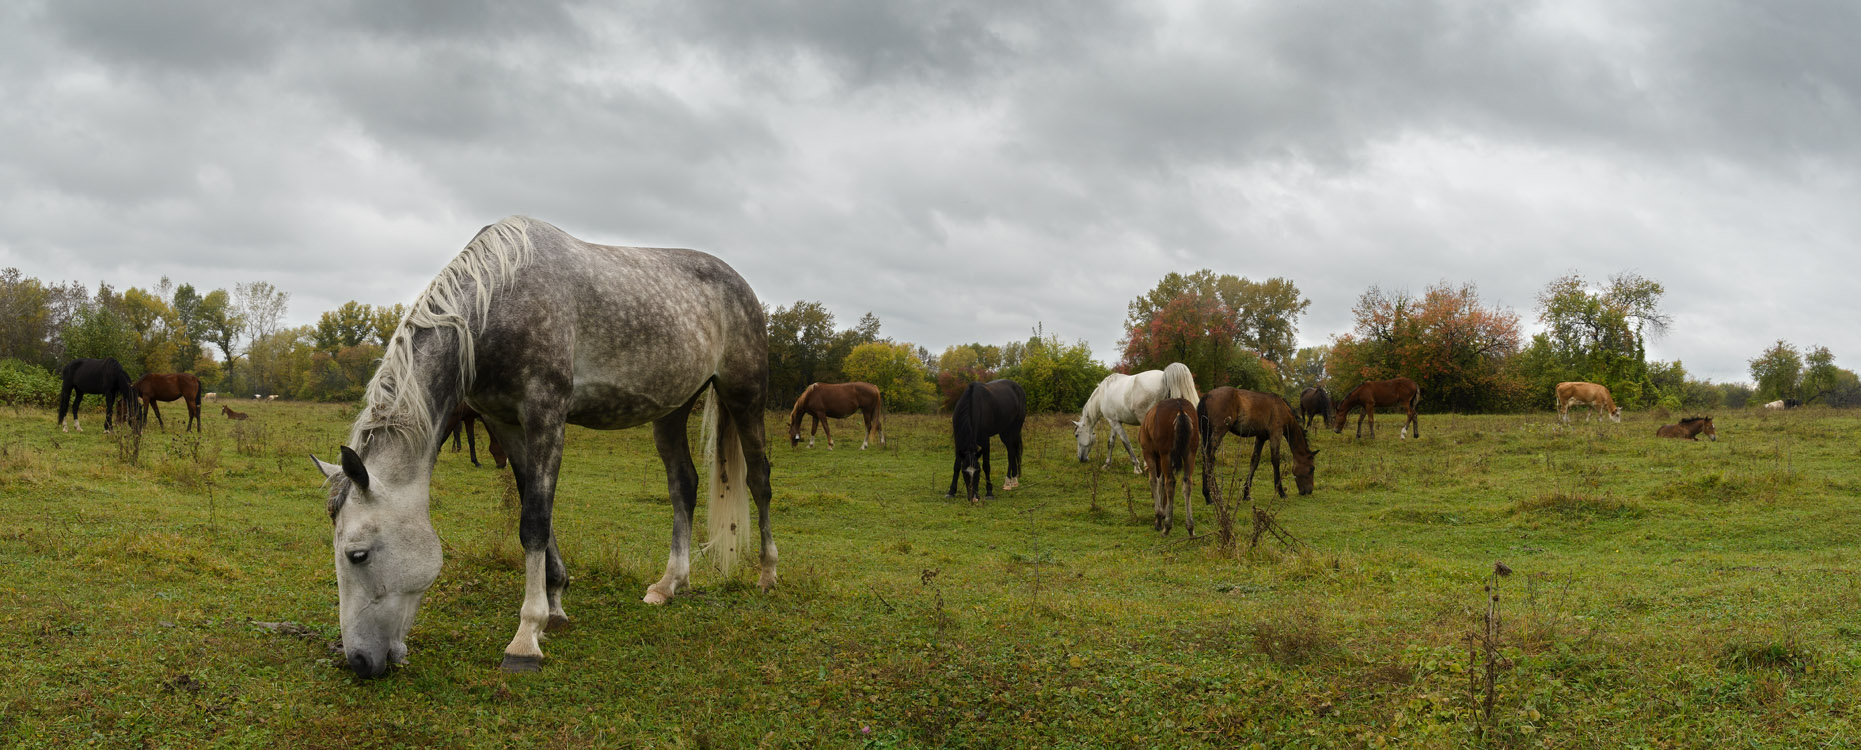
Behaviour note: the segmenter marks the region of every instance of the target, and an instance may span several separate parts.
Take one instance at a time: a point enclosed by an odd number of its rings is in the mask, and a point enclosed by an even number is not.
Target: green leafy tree
[[[1298,350],[1292,358],[1284,363],[1281,368],[1289,390],[1301,391],[1305,388],[1315,386],[1328,387],[1327,357],[1330,351],[1330,347],[1306,347]]]
[[[1419,384],[1425,408],[1464,411],[1498,411],[1519,407],[1526,397],[1526,381],[1507,365],[1518,350],[1520,338],[1517,315],[1510,310],[1485,306],[1472,283],[1456,287],[1444,282],[1429,288],[1422,298],[1415,299],[1402,292],[1390,293],[1372,285],[1352,308],[1357,321],[1354,331],[1336,338],[1326,363],[1339,395],[1363,381],[1407,377]]]
[[[1297,320],[1311,305],[1290,280],[1275,278],[1260,282],[1203,269],[1188,275],[1171,272],[1151,290],[1129,304],[1126,324],[1127,338],[1131,331],[1143,329],[1173,302],[1184,296],[1194,297],[1198,308],[1212,311],[1216,302],[1225,310],[1226,324],[1221,332],[1229,344],[1276,362],[1283,362],[1291,358],[1296,349]]]
[[[767,311],[770,375],[770,408],[785,410],[807,385],[817,382],[842,382],[846,379],[841,366],[855,346],[879,340],[880,320],[869,311],[854,328],[836,331],[834,316],[820,302],[797,301],[794,305]]]
[[[23,276],[17,268],[0,269],[0,357],[36,363],[46,360],[52,315],[52,293],[36,279]]]
[[[1548,407],[1554,399],[1552,391],[1556,383],[1566,381],[1596,382],[1610,387],[1618,404],[1630,407],[1650,406],[1667,393],[1650,379],[1645,354],[1645,336],[1663,333],[1672,320],[1658,308],[1665,289],[1657,282],[1626,271],[1597,286],[1572,272],[1549,283],[1537,296],[1539,320],[1547,330],[1541,339],[1534,337],[1523,374],[1531,383],[1533,403]]]
[[[376,313],[373,306],[351,300],[345,303],[336,310],[323,312],[316,326],[315,340],[317,349],[332,354],[342,348],[357,346],[365,342],[372,342],[377,340]]]
[[[854,347],[842,364],[847,380],[868,382],[879,388],[888,412],[918,412],[927,411],[936,405],[936,394],[921,360],[917,356],[915,347],[909,344],[880,341],[862,343]]]
[[[398,303],[392,306],[383,306],[375,309],[373,321],[373,335],[376,344],[385,349],[391,340],[393,335],[406,315],[406,304]]]
[[[1068,345],[1055,334],[1048,334],[1038,325],[1029,340],[1003,347],[1005,357],[1011,348],[1017,353],[1013,364],[1005,364],[1000,377],[1011,379],[1020,384],[1027,393],[1029,412],[1077,412],[1111,370],[1092,358],[1089,345],[1083,340]]]
[[[244,319],[235,306],[231,296],[224,289],[216,289],[203,297],[196,312],[200,339],[215,346],[221,352],[222,379],[230,381],[233,376],[236,358],[235,353],[237,342],[246,325]]]
[[[1803,359],[1794,345],[1780,339],[1758,357],[1748,361],[1750,373],[1757,386],[1753,396],[1758,402],[1767,402],[1780,399],[1799,398],[1799,385],[1803,372]]]

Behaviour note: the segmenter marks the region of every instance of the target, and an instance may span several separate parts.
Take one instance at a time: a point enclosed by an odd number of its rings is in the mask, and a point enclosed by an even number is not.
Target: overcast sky
[[[1127,304],[1171,270],[1291,278],[1312,302],[1299,336],[1309,346],[1350,328],[1350,306],[1370,284],[1419,294],[1434,282],[1468,282],[1535,328],[1534,294],[1571,270],[1597,280],[1627,269],[1662,282],[1674,326],[1649,352],[1716,380],[1747,380],[1746,363],[1774,339],[1828,346],[1852,369],[1861,355],[1861,5],[1850,1],[1656,2],[1181,2],[1088,0],[941,2],[681,0],[589,5],[455,0],[268,3],[32,1],[0,3],[0,262],[42,279],[150,287],[163,275],[207,289],[264,279],[291,293],[290,322],[307,323],[350,298],[378,305],[409,301],[481,226],[511,214],[533,215],[592,242],[703,248],[733,264],[771,306],[818,299],[846,325],[872,310],[888,336],[930,347],[1025,338],[1037,323],[1114,361]]]

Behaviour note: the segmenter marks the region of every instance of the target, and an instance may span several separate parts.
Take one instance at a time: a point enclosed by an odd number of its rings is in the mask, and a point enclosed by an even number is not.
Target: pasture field
[[[496,666],[517,622],[522,579],[508,475],[443,452],[432,495],[447,562],[409,638],[410,664],[371,682],[352,679],[327,648],[339,636],[328,522],[311,452],[333,460],[354,407],[252,402],[242,427],[210,415],[204,438],[151,430],[134,446],[99,430],[60,435],[47,410],[0,411],[0,744],[9,747],[373,746],[868,747],[1825,747],[1861,745],[1861,607],[1856,599],[1861,521],[1861,414],[1824,410],[1719,412],[1717,444],[1654,439],[1657,415],[1629,413],[1623,423],[1558,424],[1555,415],[1423,416],[1419,441],[1317,433],[1317,493],[1277,502],[1279,524],[1308,546],[1298,552],[1273,539],[1232,552],[1152,531],[1147,491],[1122,458],[1098,475],[1077,460],[1065,415],[1031,418],[1023,487],[979,508],[943,497],[951,469],[947,417],[889,416],[886,448],[858,451],[859,421],[839,421],[840,449],[772,448],[781,587],[765,596],[746,569],[725,580],[695,560],[692,591],[657,609],[638,600],[663,569],[671,516],[648,429],[603,434],[571,427],[556,512],[558,539],[574,580],[564,600],[576,626],[546,642],[543,672],[505,675]],[[1486,648],[1471,648],[1468,633],[1483,632],[1495,562],[1513,571],[1498,581],[1492,713],[1485,716]],[[1216,514],[1197,500],[1198,533],[1213,533]],[[1242,443],[1230,438],[1221,456],[1224,481]]]

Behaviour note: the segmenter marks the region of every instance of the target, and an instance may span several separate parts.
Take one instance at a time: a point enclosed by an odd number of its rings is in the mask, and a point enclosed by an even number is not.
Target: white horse
[[[1110,430],[1105,466],[1109,467],[1115,446],[1122,441],[1135,473],[1143,473],[1143,464],[1137,459],[1122,425],[1141,425],[1144,416],[1157,402],[1170,398],[1185,398],[1194,406],[1198,401],[1199,394],[1187,365],[1173,362],[1162,370],[1152,370],[1130,375],[1115,373],[1106,377],[1098,386],[1083,408],[1080,419],[1074,422],[1079,462],[1087,462],[1094,439],[1096,425],[1101,419],[1110,423]]]
[[[442,548],[429,516],[431,477],[447,420],[462,402],[474,408],[506,448],[522,506],[517,532],[524,551],[524,592],[516,634],[504,651],[504,669],[530,672],[541,665],[543,632],[568,624],[561,597],[569,579],[553,533],[552,512],[567,423],[598,429],[621,429],[650,423],[666,474],[674,522],[665,577],[648,587],[642,601],[660,605],[688,585],[691,527],[700,487],[686,422],[705,393],[701,445],[708,478],[709,556],[727,573],[748,542],[750,500],[755,499],[761,527],[761,587],[775,586],[777,556],[770,529],[770,490],[764,418],[767,377],[766,323],[761,304],[747,283],[722,260],[696,251],[592,245],[539,221],[514,216],[482,230],[414,302],[387,347],[338,464],[316,463],[328,481],[342,642],[349,667],[360,676],[374,676],[405,657],[405,641],[420,601],[441,570]]]

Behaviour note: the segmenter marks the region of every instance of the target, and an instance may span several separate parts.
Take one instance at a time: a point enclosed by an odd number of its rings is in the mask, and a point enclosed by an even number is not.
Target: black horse
[[[1018,487],[1022,451],[1021,430],[1026,417],[1026,397],[1023,387],[1011,380],[1000,379],[985,383],[969,384],[954,405],[953,426],[955,458],[950,486],[945,497],[954,497],[958,475],[962,476],[970,502],[979,502],[978,478],[981,491],[988,500],[993,498],[988,438],[999,436],[1008,454],[1009,466],[1003,489],[1008,491]]]
[[[1335,410],[1327,392],[1321,387],[1312,387],[1304,390],[1300,397],[1300,411],[1304,428],[1309,429],[1311,420],[1315,416],[1321,416],[1325,425],[1334,420]]]
[[[134,422],[133,418],[138,411],[138,395],[123,367],[114,358],[100,359],[79,358],[68,363],[61,372],[62,384],[59,400],[59,427],[65,431],[64,419],[68,410],[72,417],[73,425],[82,431],[78,418],[78,409],[84,394],[100,394],[104,397],[105,427],[106,433],[112,429],[118,401],[121,397],[126,421]]]

